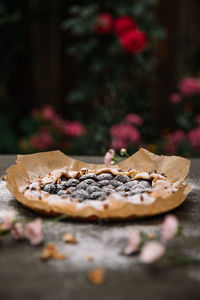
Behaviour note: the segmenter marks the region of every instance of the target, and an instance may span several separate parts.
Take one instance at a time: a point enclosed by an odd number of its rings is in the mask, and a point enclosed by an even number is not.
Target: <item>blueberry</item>
[[[127,189],[125,185],[123,185],[118,187],[114,190],[117,192],[124,191],[128,190]]]
[[[85,190],[90,186],[84,182],[82,182],[80,183],[76,186],[77,189],[81,189]]]
[[[94,200],[104,200],[106,198],[106,194],[103,192],[94,192],[93,194],[92,192],[91,199]]]
[[[90,194],[94,193],[95,192],[101,191],[100,187],[93,185],[91,186],[89,186],[86,191]]]
[[[87,174],[82,175],[79,179],[81,180],[81,181],[89,179],[92,179],[96,181],[97,180],[97,176],[93,173],[89,173]]]
[[[112,180],[114,176],[110,173],[104,173],[97,176],[98,181],[108,180]]]
[[[65,183],[69,186],[67,187],[74,186],[75,186],[80,182],[76,179],[72,178],[70,179]]]
[[[92,179],[87,179],[83,181],[85,183],[89,185],[94,185],[97,183]]]
[[[109,185],[110,181],[108,180],[103,180],[99,182],[98,181],[98,186],[101,187]]]
[[[80,200],[84,200],[89,198],[89,194],[84,190],[82,189],[78,189],[80,190],[77,190],[72,193],[72,197],[74,198],[78,198]]]
[[[140,182],[139,180],[138,186],[145,189],[147,188],[151,188],[151,186],[150,182],[145,180],[141,180]]]
[[[70,187],[66,189],[72,193],[76,190],[76,187]]]
[[[57,190],[57,185],[54,183],[48,183],[50,184],[46,184],[43,188],[43,191],[47,192],[51,194],[56,194]]]
[[[110,188],[106,186],[102,188],[102,190],[105,194],[106,192],[106,195],[110,195],[110,194],[114,193],[114,189]]]
[[[138,186],[139,181],[137,180],[132,180],[134,181],[130,181],[126,183],[125,182],[125,186],[129,189],[133,189],[131,188]]]
[[[123,183],[114,179],[110,181],[109,184],[116,188],[123,185]]]
[[[58,196],[66,195],[67,197],[66,190],[59,190],[57,193]]]
[[[120,182],[125,183],[131,181],[131,178],[129,176],[125,175],[118,175],[115,177],[115,181],[116,180]]]

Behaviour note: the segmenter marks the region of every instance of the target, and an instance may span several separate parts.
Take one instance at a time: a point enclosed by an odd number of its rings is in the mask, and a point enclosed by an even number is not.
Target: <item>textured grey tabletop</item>
[[[25,241],[17,242],[9,234],[0,237],[0,300],[29,300],[36,299],[40,300],[85,299],[106,299],[110,300],[127,299],[171,299],[200,299],[200,265],[174,266],[162,265],[145,266],[140,264],[135,256],[127,257],[120,254],[126,243],[128,229],[135,227],[147,232],[158,234],[164,215],[132,222],[110,223],[90,223],[66,221],[54,223],[49,218],[41,216],[44,222],[44,242],[55,242],[61,252],[67,253],[67,260],[41,262],[38,257],[43,245],[32,247]],[[192,160],[189,181],[192,186],[192,191],[184,204],[173,212],[179,219],[186,235],[196,237],[199,242],[198,246],[192,247],[178,238],[171,245],[178,251],[184,250],[186,254],[200,258],[200,160]],[[0,181],[0,209],[6,208],[13,209],[22,222],[33,220],[37,215],[19,204],[7,190],[5,181]],[[88,271],[96,267],[101,267],[105,269],[106,280],[103,286],[95,286],[88,282],[87,277]],[[14,163],[16,156],[0,156],[0,173],[4,174],[7,167]],[[79,243],[75,245],[64,244],[61,240],[62,234],[66,232],[74,233]],[[103,158],[95,157],[86,158],[79,157],[82,161],[101,163]],[[95,259],[90,262],[86,260],[86,255],[92,255]]]

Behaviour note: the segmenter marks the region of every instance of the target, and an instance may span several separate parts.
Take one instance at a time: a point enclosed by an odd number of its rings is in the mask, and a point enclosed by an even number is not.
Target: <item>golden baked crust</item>
[[[31,209],[44,214],[56,216],[59,215],[66,215],[70,218],[90,220],[97,219],[115,220],[141,218],[154,215],[168,211],[178,206],[183,202],[190,190],[190,186],[183,183],[187,174],[189,169],[189,165],[188,161],[182,158],[173,159],[173,169],[177,172],[180,162],[182,163],[182,169],[184,169],[184,174],[180,172],[179,176],[172,172],[172,168],[168,168],[164,162],[167,158],[163,157],[159,164],[163,167],[159,169],[158,162],[160,157],[142,149],[130,158],[116,166],[111,168],[104,165],[89,165],[69,158],[60,152],[56,151],[23,156],[18,157],[18,163],[7,170],[8,177],[7,184],[8,188],[18,201]],[[69,178],[74,178],[89,172],[100,174],[106,172],[110,172],[115,175],[122,174],[130,176],[134,179],[151,179],[153,188],[151,192],[144,193],[141,195],[136,195],[129,197],[124,197],[116,193],[110,195],[103,201],[95,200],[87,200],[80,203],[73,199],[66,199],[59,196],[41,192],[41,188],[44,184],[54,182],[63,175]],[[138,153],[140,158],[143,151],[142,163],[138,162]],[[161,170],[167,171],[168,174],[162,174]],[[160,173],[153,171],[154,166]],[[143,165],[146,159],[147,166]],[[143,167],[141,170],[139,166]],[[168,164],[172,162],[168,161]]]

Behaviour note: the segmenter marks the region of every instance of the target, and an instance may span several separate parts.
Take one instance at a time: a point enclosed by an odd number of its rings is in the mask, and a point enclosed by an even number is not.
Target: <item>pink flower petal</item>
[[[39,218],[36,219],[36,220],[27,224],[25,230],[25,237],[29,240],[31,245],[37,245],[42,242],[43,238],[42,225],[42,220]]]
[[[7,231],[11,229],[14,221],[15,220],[15,216],[14,212],[8,211],[1,211],[0,214],[0,230],[5,231]]]
[[[140,255],[140,261],[144,263],[152,263],[157,261],[164,255],[165,251],[165,247],[161,244],[160,243],[155,241],[151,241],[151,242],[146,243],[142,249]]]
[[[112,160],[113,160],[115,154],[115,150],[113,149],[111,149],[107,152],[106,153],[104,157],[104,163],[107,164],[112,164]]]
[[[161,231],[161,239],[164,241],[169,241],[173,239],[176,235],[178,233],[179,223],[177,218],[173,215],[167,215],[164,220]]]
[[[17,222],[18,223],[15,223],[13,227],[11,232],[12,232],[13,237],[17,240],[21,240],[24,239],[24,230],[22,224]]]
[[[141,242],[141,236],[139,232],[137,230],[133,229],[129,232],[129,236],[128,243],[125,249],[124,250],[124,254],[129,255],[134,253],[138,251],[139,250],[139,246]]]

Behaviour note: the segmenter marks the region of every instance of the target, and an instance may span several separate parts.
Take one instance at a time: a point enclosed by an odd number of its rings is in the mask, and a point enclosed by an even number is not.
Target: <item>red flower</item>
[[[140,145],[139,144],[141,140],[141,135],[137,128],[129,124],[116,124],[110,127],[110,133],[112,137],[111,147],[115,149],[127,148],[128,146],[132,144],[136,145]]]
[[[70,136],[77,137],[81,136],[85,133],[85,129],[81,122],[77,121],[73,121],[69,122],[67,121],[64,125],[64,132],[65,134]]]
[[[142,51],[146,46],[147,44],[146,36],[145,33],[136,29],[133,29],[126,32],[122,35],[120,37],[120,42],[123,47],[127,52],[135,54]]]
[[[97,33],[102,34],[107,34],[113,31],[113,23],[114,21],[112,15],[108,13],[103,13],[98,15],[95,23],[95,27],[94,27]]]
[[[200,150],[200,127],[199,127],[192,129],[188,134],[188,139],[191,146],[198,151]]]
[[[143,124],[143,120],[142,117],[141,117],[138,115],[133,113],[129,113],[131,114],[126,115],[125,120],[126,123],[135,124],[137,126],[141,126]]]
[[[178,93],[174,93],[169,96],[169,101],[174,104],[177,104],[181,102],[181,97]]]
[[[186,77],[181,80],[179,84],[179,90],[182,95],[187,96],[193,96],[197,94],[200,94],[200,79],[191,77]]]
[[[137,25],[135,21],[130,17],[126,16],[121,17],[117,18],[114,22],[114,29],[117,35],[121,36],[124,33],[130,30],[131,29],[136,29]]]

